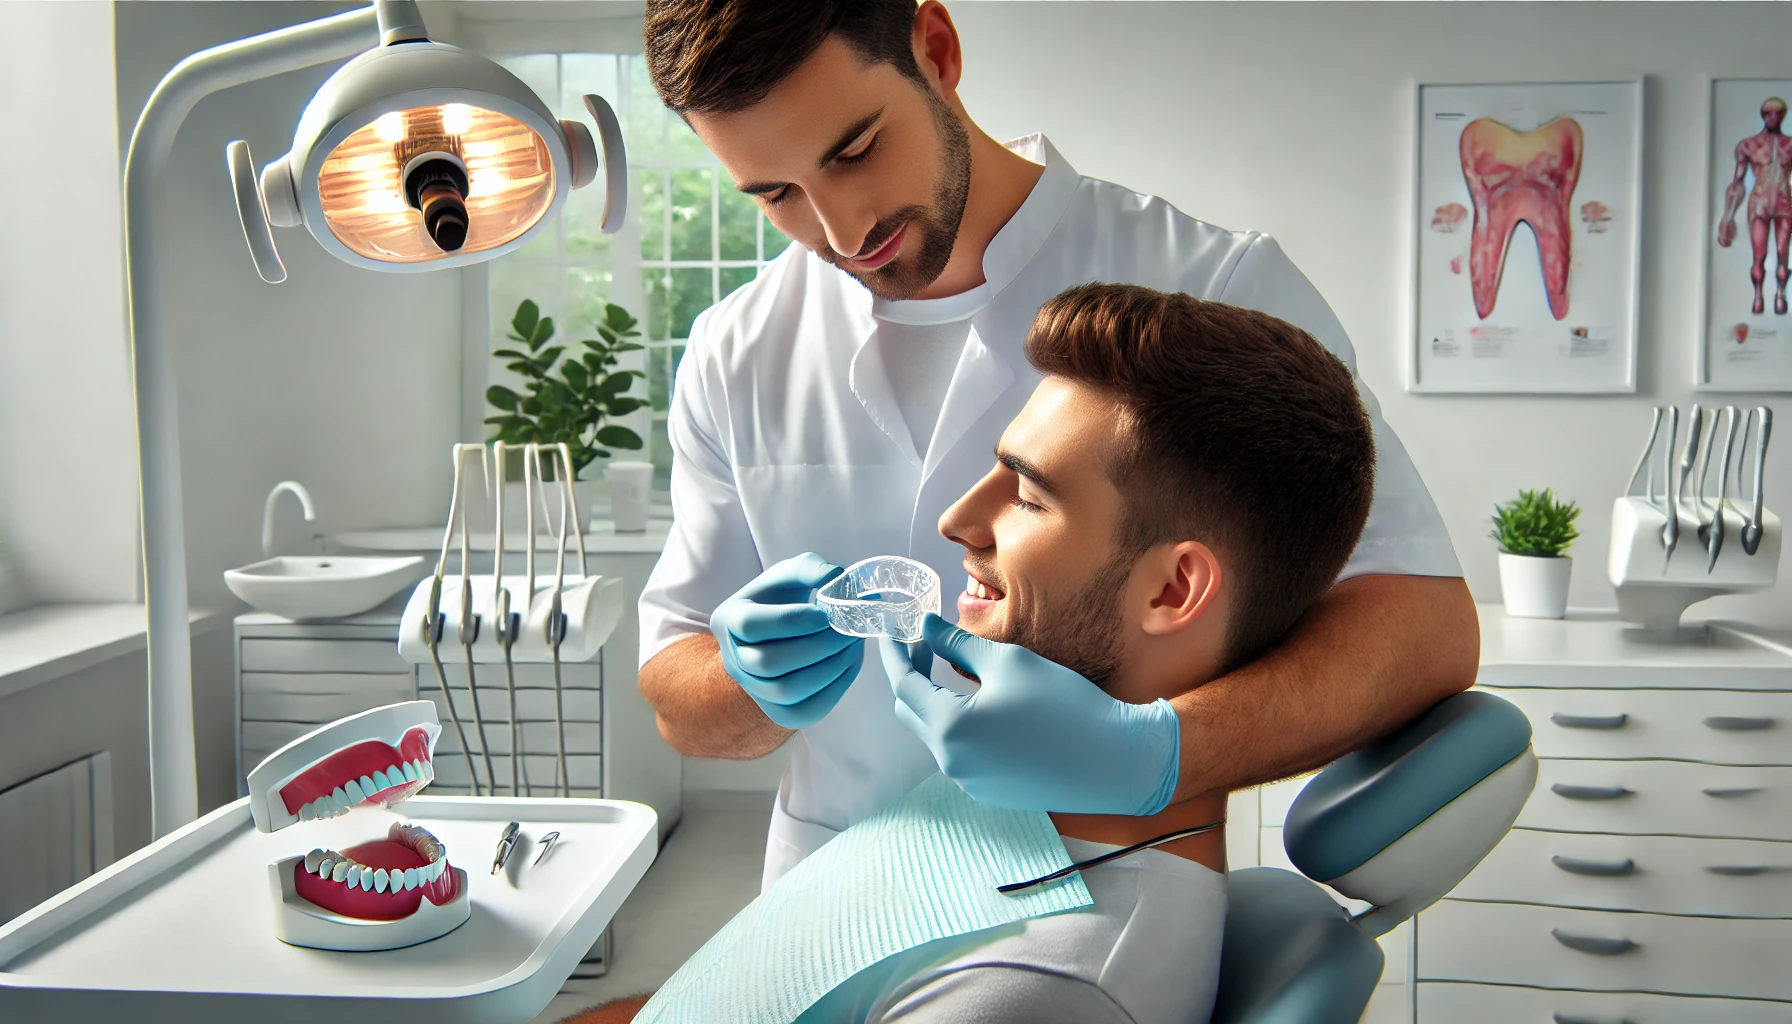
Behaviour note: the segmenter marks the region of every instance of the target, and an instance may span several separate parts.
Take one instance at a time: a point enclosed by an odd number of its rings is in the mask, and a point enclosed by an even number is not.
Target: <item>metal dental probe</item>
[[[439,654],[439,643],[445,628],[445,617],[440,610],[440,600],[446,561],[453,535],[457,512],[464,513],[460,503],[461,446],[457,445],[454,451],[453,489],[448,521],[438,562],[432,581],[429,618],[424,625],[424,640],[428,647],[437,680],[457,735],[474,795],[479,795],[477,774],[461,720],[456,709]]]
[[[480,617],[473,613],[472,579],[470,567],[470,530],[463,515],[461,538],[461,613],[458,630],[459,639],[466,657],[466,669],[474,721],[481,748],[481,757],[487,773],[487,792],[496,792],[496,785],[489,745],[478,698],[475,663],[472,647],[477,638],[480,625]],[[488,494],[490,491],[490,471],[486,448],[482,445],[457,445],[456,448],[478,449]]]
[[[1752,513],[1740,532],[1742,545],[1748,555],[1753,556],[1758,549],[1763,536],[1764,503],[1763,499],[1764,467],[1772,426],[1772,410],[1765,406],[1759,406],[1750,411],[1744,425],[1743,444],[1746,449],[1749,431],[1758,413],[1761,421],[1755,447]],[[1740,490],[1741,469],[1739,463],[1738,473]]]
[[[497,476],[494,566],[493,574],[495,597],[497,638],[504,657],[506,677],[510,739],[511,796],[519,796],[519,766],[520,726],[518,720],[517,693],[512,652],[520,618],[511,612],[510,595],[503,582],[502,570],[506,543],[504,521],[504,500],[506,484],[506,446],[501,440],[493,444],[493,457],[497,465]]]
[[[1181,839],[1213,831],[1223,826],[1225,821],[1217,821],[1174,831],[1116,850],[1111,851],[1030,880],[997,886],[997,892],[1011,893],[1047,883],[1067,876],[1080,870],[1096,866],[1151,848]]]
[[[541,847],[535,859],[531,862],[531,866],[538,866],[560,836],[560,831],[551,831],[543,836],[539,842]]]
[[[565,543],[569,519],[576,514],[576,495],[572,486],[572,469],[569,446],[562,441],[555,446],[559,457],[558,475],[562,483],[561,517],[557,535],[556,576],[548,626],[548,638],[553,662],[557,768],[561,796],[570,796],[570,779],[566,760],[560,646],[567,632],[567,620],[563,610]],[[576,531],[583,575],[585,556],[582,523]]]
[[[1724,439],[1718,491],[1713,518],[1707,527],[1702,527],[1701,539],[1706,542],[1708,554],[1707,573],[1712,573],[1724,541],[1726,528],[1723,512],[1728,501],[1728,486],[1736,422],[1740,415],[1737,407],[1730,406],[1723,409]],[[1701,472],[1700,484],[1701,502],[1703,497],[1704,476]],[[1717,430],[1713,429],[1711,437],[1715,438]]]
[[[1668,421],[1667,442],[1664,448],[1663,461],[1665,520],[1662,529],[1662,540],[1665,552],[1663,574],[1665,575],[1679,536],[1678,513],[1673,473],[1674,459],[1674,445],[1678,437],[1678,406],[1668,406]]]

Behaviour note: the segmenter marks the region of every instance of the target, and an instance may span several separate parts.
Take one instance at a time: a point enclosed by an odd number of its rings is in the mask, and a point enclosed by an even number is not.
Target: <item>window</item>
[[[790,241],[769,224],[753,199],[736,191],[719,165],[681,119],[660,104],[640,54],[565,54],[521,54],[498,59],[553,107],[557,117],[589,122],[581,97],[592,92],[609,99],[622,125],[632,173],[629,216],[623,230],[609,237],[598,233],[603,197],[599,186],[572,192],[558,222],[525,247],[490,264],[488,290],[492,339],[502,339],[519,302],[530,298],[557,321],[556,340],[576,341],[590,336],[608,301],[624,306],[639,319],[646,349],[637,365],[649,378],[632,392],[650,399],[650,409],[637,413],[628,424],[645,439],[646,451],[621,455],[644,458],[655,466],[655,490],[668,489],[671,454],[665,426],[674,373],[694,319],[700,312],[754,277],[765,262],[779,254]],[[487,358],[494,380],[507,373]]]

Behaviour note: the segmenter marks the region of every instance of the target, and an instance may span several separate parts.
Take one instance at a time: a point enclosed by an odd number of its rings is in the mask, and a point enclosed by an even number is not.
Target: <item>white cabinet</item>
[[[5,870],[0,872],[0,924],[7,921],[112,863],[114,856],[111,756],[102,750],[0,791],[0,835],[6,843]]]
[[[1509,836],[1445,899],[1418,916],[1414,936],[1415,1009],[1422,1024],[1553,1020],[1562,1024],[1681,1024],[1694,1021],[1792,1022],[1792,974],[1785,970],[1785,951],[1792,948],[1792,648],[1740,629],[1714,628],[1701,642],[1660,643],[1607,615],[1573,614],[1561,621],[1507,619],[1498,606],[1483,606],[1481,686],[1515,703],[1531,720],[1540,767],[1538,784]]]

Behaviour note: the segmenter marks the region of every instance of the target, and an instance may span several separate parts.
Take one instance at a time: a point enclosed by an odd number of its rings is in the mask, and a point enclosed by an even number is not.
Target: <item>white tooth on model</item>
[[[363,873],[365,869],[359,864],[352,864],[348,867],[343,880],[345,885],[352,889],[359,887]]]
[[[359,887],[364,891],[369,891],[373,888],[374,874],[374,869],[367,867],[363,867],[361,876],[359,882]]]
[[[340,860],[335,863],[331,869],[331,880],[338,882],[344,881],[350,869],[350,863],[345,860]]]
[[[374,787],[374,792],[377,793],[389,788],[392,784],[384,771],[380,770],[376,770],[372,775],[371,780]]]
[[[342,788],[351,806],[360,803],[365,799],[367,794],[358,780],[351,779],[343,784]]]
[[[348,804],[348,799],[346,794],[344,788],[339,786],[328,796],[334,807],[339,811],[346,808]]]
[[[384,868],[378,869],[374,872],[374,892],[383,893],[387,890],[390,878],[389,872]]]
[[[309,821],[315,819],[315,812],[310,804],[304,804],[299,810],[298,817],[300,821]]]
[[[420,885],[419,878],[419,869],[414,867],[405,869],[403,873],[403,885],[405,891],[416,888]]]
[[[373,779],[369,776],[362,776],[359,782],[365,797],[371,797],[378,792],[379,787],[377,787]]]
[[[404,780],[408,782],[415,782],[420,781],[420,776],[416,770],[410,762],[406,762],[401,769]]]
[[[325,851],[320,848],[315,848],[305,856],[304,861],[305,868],[308,873],[316,873],[320,861],[325,855]]]

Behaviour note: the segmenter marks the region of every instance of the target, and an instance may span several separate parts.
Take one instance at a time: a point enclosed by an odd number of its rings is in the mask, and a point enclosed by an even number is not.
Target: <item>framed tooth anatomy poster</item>
[[[1642,86],[1641,80],[1617,82],[1517,84],[1418,85],[1416,95],[1413,326],[1409,387],[1413,392],[1554,393],[1634,392],[1635,388],[1638,306]]]
[[[1792,100],[1792,80],[1720,79],[1712,82],[1707,184],[1702,199],[1707,214],[1704,223],[1705,283],[1697,384],[1730,391],[1792,391],[1792,313],[1788,313],[1789,244],[1792,240],[1792,138],[1786,134],[1788,100]]]

